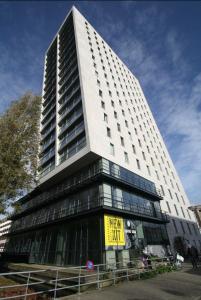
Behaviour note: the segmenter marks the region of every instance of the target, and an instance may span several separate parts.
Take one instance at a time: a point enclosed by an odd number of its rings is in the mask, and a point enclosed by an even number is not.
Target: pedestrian
[[[188,250],[188,256],[192,264],[194,270],[195,269],[199,266],[197,266],[198,260],[198,252],[196,248],[196,247],[189,245]]]

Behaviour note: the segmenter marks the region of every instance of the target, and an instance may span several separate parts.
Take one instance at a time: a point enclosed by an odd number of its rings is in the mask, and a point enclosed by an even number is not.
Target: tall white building
[[[144,95],[138,80],[103,39],[74,6],[64,21],[46,52],[43,84],[41,124],[41,142],[39,158],[39,184],[35,191],[21,199],[22,211],[14,216],[13,235],[19,237],[23,231],[23,240],[16,251],[23,252],[32,250],[31,261],[64,265],[70,263],[82,263],[86,257],[92,257],[96,262],[118,259],[131,258],[145,248],[151,252],[160,253],[168,243],[167,230],[171,248],[175,246],[175,236],[201,249],[201,240],[196,222],[192,212],[188,210],[189,202]],[[45,228],[51,221],[54,233],[47,239]],[[75,233],[73,238],[64,236],[62,226]],[[46,251],[43,257],[36,253],[38,248]],[[70,252],[72,241],[75,245],[75,255]],[[91,242],[98,232],[97,246]],[[16,241],[14,236],[10,245],[10,250]],[[56,244],[55,249],[51,243],[52,238]],[[65,251],[69,252],[68,257],[63,257]],[[162,210],[169,215],[169,222]],[[96,213],[99,218],[90,219]],[[96,231],[89,233],[93,225]],[[94,256],[98,248],[100,256]],[[84,214],[87,219],[77,217]],[[84,241],[78,243],[77,238]]]

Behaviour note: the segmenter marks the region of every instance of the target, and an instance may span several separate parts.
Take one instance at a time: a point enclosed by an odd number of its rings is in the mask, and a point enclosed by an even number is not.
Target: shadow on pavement
[[[197,266],[199,267],[195,269],[193,269],[193,267],[189,269],[185,270],[184,271],[184,272],[189,274],[201,276],[201,266]]]

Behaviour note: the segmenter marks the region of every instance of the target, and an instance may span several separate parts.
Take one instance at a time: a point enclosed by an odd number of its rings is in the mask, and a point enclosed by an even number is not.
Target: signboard
[[[104,215],[104,222],[105,240],[105,246],[124,246],[125,244],[124,225],[124,223],[123,218],[109,215]]]

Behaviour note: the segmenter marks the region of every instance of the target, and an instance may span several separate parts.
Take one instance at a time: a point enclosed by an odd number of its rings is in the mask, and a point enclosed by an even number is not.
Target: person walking
[[[189,245],[188,252],[188,256],[192,264],[194,270],[195,269],[199,266],[197,266],[198,260],[198,253],[197,249],[193,246]]]

